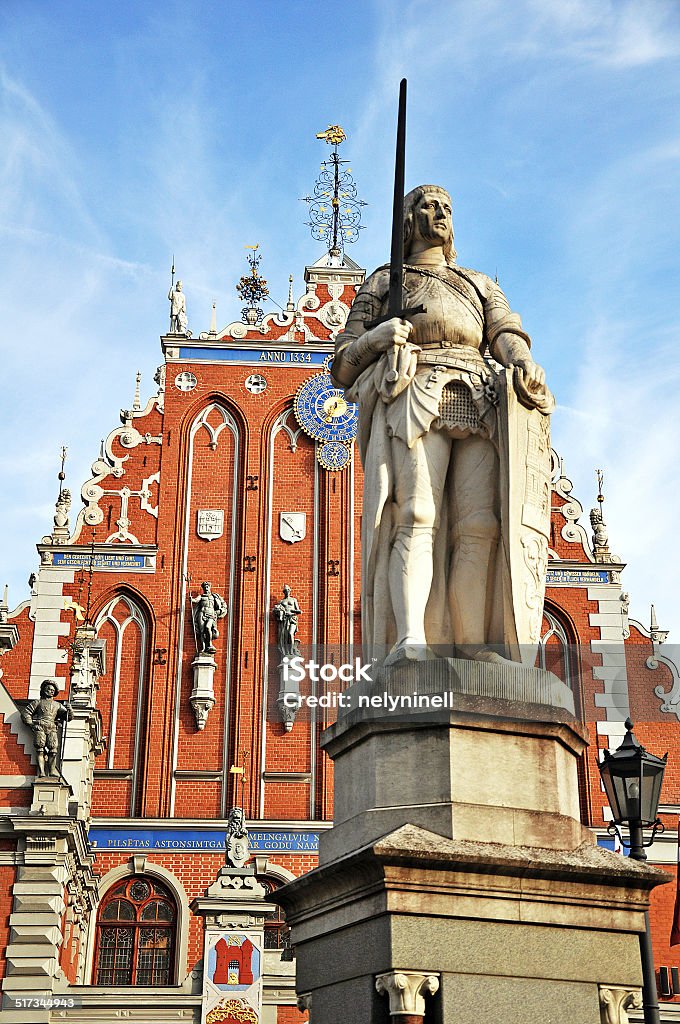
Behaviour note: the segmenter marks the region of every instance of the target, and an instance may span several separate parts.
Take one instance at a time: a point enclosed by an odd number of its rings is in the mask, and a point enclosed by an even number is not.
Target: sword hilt
[[[370,330],[383,323],[396,317],[400,319],[407,319],[411,316],[426,312],[426,308],[422,304],[415,307],[406,308],[393,313],[389,312],[381,317],[371,321],[365,325],[366,329]]]

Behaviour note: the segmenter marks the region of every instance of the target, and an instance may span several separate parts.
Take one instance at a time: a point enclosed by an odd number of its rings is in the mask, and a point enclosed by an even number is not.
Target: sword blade
[[[392,230],[388,308],[388,317],[398,316],[403,307],[403,274],[404,256],[403,221],[404,199],[405,158],[407,81],[404,77],[400,82],[396,146]]]

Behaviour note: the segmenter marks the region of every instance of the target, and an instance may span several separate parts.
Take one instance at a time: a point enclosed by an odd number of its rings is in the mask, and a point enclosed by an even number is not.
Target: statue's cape
[[[499,458],[501,533],[498,550],[494,596],[487,643],[504,646],[508,656],[533,664],[541,626],[550,519],[550,444],[548,415],[520,404],[513,386],[512,369],[498,373],[499,406],[496,443]],[[346,395],[360,406],[358,441],[364,472],[364,491],[362,525],[362,630],[364,657],[383,657],[396,641],[396,627],[389,595],[388,566],[393,534],[393,506],[394,476],[387,420],[389,406],[380,399],[379,390],[385,371],[384,355],[362,373]],[[453,640],[446,593],[450,562],[448,504],[445,496],[438,530],[434,540],[434,575],[426,613],[426,636],[430,646],[450,646]]]

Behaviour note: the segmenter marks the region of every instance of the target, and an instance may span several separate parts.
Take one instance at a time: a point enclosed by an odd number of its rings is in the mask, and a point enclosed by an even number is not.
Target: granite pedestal
[[[634,1005],[642,981],[638,941],[651,888],[668,879],[663,872],[601,849],[579,821],[577,762],[587,743],[585,730],[574,717],[570,690],[550,673],[514,666],[448,661],[388,671],[362,693],[442,694],[442,707],[433,710],[432,701],[389,715],[381,707],[354,707],[325,732],[323,744],[335,765],[335,827],[321,837],[320,867],[278,891],[275,899],[285,907],[297,956],[297,989],[311,1009],[312,1024],[384,1024],[391,1020],[436,1021],[445,1024],[600,1024],[614,992],[622,1009],[616,1024],[625,1024],[625,1003]]]

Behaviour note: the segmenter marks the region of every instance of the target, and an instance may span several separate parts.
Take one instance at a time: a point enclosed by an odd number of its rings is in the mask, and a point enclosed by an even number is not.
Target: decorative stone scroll
[[[439,974],[413,971],[394,971],[380,974],[376,978],[376,989],[379,994],[386,994],[389,999],[389,1011],[391,1016],[396,1017],[412,1016],[424,1017],[425,1011],[425,995],[435,995],[439,988]]]
[[[599,986],[599,993],[601,1024],[628,1024],[629,1020],[627,1009],[640,1009],[642,1005],[642,994],[640,989],[633,989],[616,986]]]

